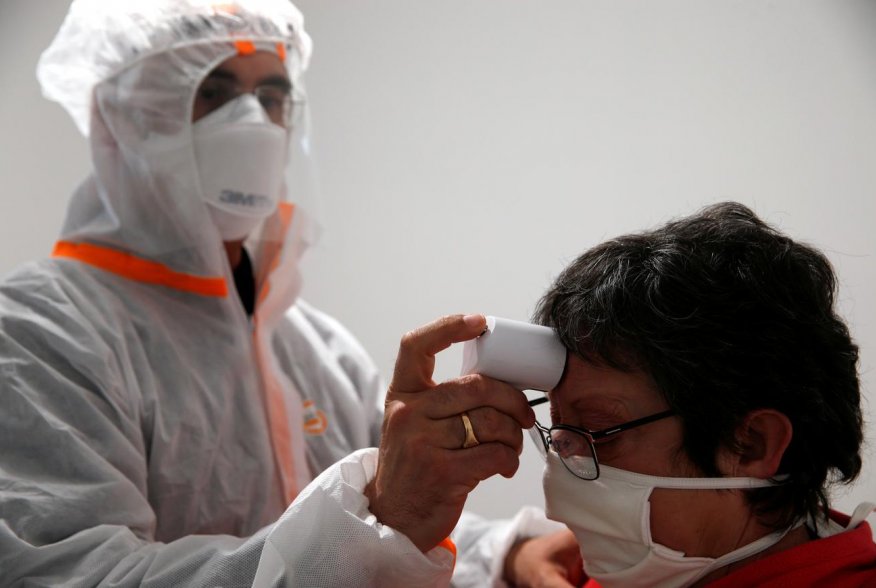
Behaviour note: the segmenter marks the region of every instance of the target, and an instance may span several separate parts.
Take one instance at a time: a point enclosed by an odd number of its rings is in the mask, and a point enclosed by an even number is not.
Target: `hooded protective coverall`
[[[312,234],[294,192],[249,240],[258,295],[254,315],[248,318],[235,291],[229,262],[199,192],[191,123],[194,92],[207,73],[229,57],[257,50],[276,51],[284,60],[296,89],[311,51],[300,13],[286,0],[240,0],[236,2],[76,0],[54,44],[44,53],[38,72],[46,96],[63,103],[90,142],[94,171],[74,192],[53,257],[21,267],[0,284],[0,581],[3,585],[228,586],[261,585],[446,585],[455,566],[452,551],[440,546],[423,555],[408,539],[375,520],[361,491],[373,471],[374,452],[355,453],[308,486],[313,477],[353,451],[378,444],[383,388],[374,365],[352,336],[334,320],[297,299],[300,283],[298,261]],[[508,546],[508,527],[464,518],[454,536],[459,549],[455,583],[482,586],[496,570],[493,554]],[[295,135],[291,132],[290,147],[304,145]]]

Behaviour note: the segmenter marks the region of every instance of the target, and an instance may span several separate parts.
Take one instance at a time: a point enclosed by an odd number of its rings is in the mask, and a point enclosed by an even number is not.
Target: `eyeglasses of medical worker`
[[[548,450],[553,450],[560,458],[567,470],[577,477],[586,480],[596,480],[599,476],[599,465],[596,447],[600,441],[622,432],[672,416],[674,412],[670,410],[665,411],[597,431],[561,424],[545,427],[541,422],[551,422],[548,405],[549,397],[545,395],[528,401],[536,412],[536,422],[529,432],[542,456],[546,457]]]
[[[303,97],[297,94],[287,80],[280,78],[262,84],[253,89],[251,93],[256,97],[273,123],[286,128],[293,126],[294,119],[303,104]],[[196,100],[202,109],[204,115],[214,111],[245,93],[236,80],[222,76],[215,76],[211,74],[200,85],[196,94]]]

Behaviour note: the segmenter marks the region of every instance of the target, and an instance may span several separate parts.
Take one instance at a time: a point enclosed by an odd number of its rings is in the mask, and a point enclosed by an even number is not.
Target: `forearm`
[[[0,522],[0,568],[3,572],[3,583],[45,586],[86,586],[109,585],[120,587],[155,587],[176,586],[199,587],[218,586],[237,587],[250,586],[256,570],[267,529],[245,539],[225,535],[207,536],[190,536],[169,543],[149,542],[138,538],[125,526],[104,525],[84,530],[53,543],[34,545],[14,532],[6,525]]]
[[[445,586],[449,584],[455,556],[441,545],[424,554],[403,534],[379,522],[368,509],[368,501],[362,492],[376,471],[377,450],[365,449],[355,453],[327,469],[300,494],[268,535],[254,586],[265,588],[277,585],[280,578],[284,578],[287,585],[330,586]]]
[[[503,575],[505,559],[512,548],[518,541],[525,538],[543,535],[564,529],[564,525],[548,520],[540,509],[525,506],[511,520],[490,520],[465,512],[452,536],[458,548],[458,558],[452,581],[453,588],[460,588],[490,586],[505,586]]]

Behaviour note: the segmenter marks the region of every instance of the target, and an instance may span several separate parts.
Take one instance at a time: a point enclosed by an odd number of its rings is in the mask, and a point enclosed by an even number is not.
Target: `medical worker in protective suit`
[[[531,427],[534,417],[523,396],[506,385],[475,376],[437,386],[431,379],[433,355],[451,343],[476,336],[484,327],[483,316],[449,317],[404,337],[390,395],[378,477],[376,445],[380,442],[384,389],[369,357],[337,322],[299,300],[299,258],[314,235],[300,183],[306,168],[306,116],[301,78],[311,51],[300,13],[287,0],[238,0],[234,2],[76,0],[55,40],[40,60],[37,73],[46,96],[62,104],[89,140],[94,170],[73,194],[53,257],[20,268],[0,284],[0,583],[5,585],[240,586],[436,585],[480,585],[500,572],[495,557],[514,540],[509,528],[460,515],[466,494],[481,480],[496,473],[513,474],[522,442],[521,427]]]

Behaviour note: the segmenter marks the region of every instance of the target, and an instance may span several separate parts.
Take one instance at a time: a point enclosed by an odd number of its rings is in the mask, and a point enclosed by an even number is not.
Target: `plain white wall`
[[[876,3],[869,0],[797,1],[654,2],[558,0],[303,0],[298,2],[316,45],[307,82],[313,111],[315,152],[320,168],[325,239],[309,258],[305,297],[351,327],[389,378],[400,334],[444,313],[481,312],[525,320],[557,271],[583,250],[611,236],[651,226],[722,199],[740,200],[792,235],[823,248],[835,265],[841,281],[840,307],[861,347],[863,384],[871,422],[876,348],[876,233],[876,160]],[[0,0],[0,129],[0,176],[4,185],[0,235],[0,274],[50,251],[61,221],[65,199],[90,167],[84,143],[60,107],[42,100],[32,72],[40,51],[49,43],[67,8],[65,0]],[[469,507],[490,516],[508,516],[521,504],[541,504],[540,465],[528,446],[515,480],[491,479],[474,492]],[[860,500],[876,498],[872,426],[867,427],[866,472],[849,494],[838,495],[838,506],[847,510]],[[438,379],[453,377],[459,368],[460,351],[452,349],[439,359]]]

